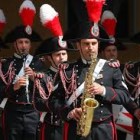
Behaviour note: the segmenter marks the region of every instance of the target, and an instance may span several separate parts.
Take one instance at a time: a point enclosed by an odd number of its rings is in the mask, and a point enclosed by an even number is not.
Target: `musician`
[[[112,63],[117,60],[118,56],[118,50],[121,51],[125,50],[126,48],[121,41],[118,40],[120,39],[115,38],[116,31],[117,19],[112,11],[108,10],[107,10],[103,12],[101,19],[101,23],[102,25],[105,29],[109,36],[109,38],[112,40],[109,42],[101,42],[100,45],[99,53],[103,59],[110,60],[112,62],[111,65],[115,65]],[[118,120],[118,115],[122,108],[123,108],[122,105],[117,105],[113,104],[113,116],[116,123],[117,118]],[[117,128],[117,139],[120,140],[124,139],[125,140],[126,138],[127,133],[122,131]],[[120,68],[125,67],[123,66],[125,65],[121,64]],[[124,119],[126,119],[125,117]],[[113,26],[110,26],[111,25]]]
[[[130,99],[128,91],[122,78],[122,75],[119,69],[110,67],[105,61],[103,66],[101,63],[102,67],[93,85],[88,85],[86,90],[90,92],[93,97],[99,102],[99,106],[95,109],[93,121],[91,125],[91,131],[87,137],[82,137],[76,134],[76,126],[81,115],[82,111],[80,105],[83,91],[84,87],[81,86],[84,81],[86,72],[87,72],[91,62],[91,53],[96,53],[98,56],[98,45],[99,41],[107,40],[107,37],[101,35],[104,31],[100,26],[100,36],[96,36],[93,31],[94,25],[92,22],[83,22],[78,24],[66,33],[63,40],[67,40],[76,42],[78,49],[80,53],[80,59],[74,63],[70,64],[65,69],[61,68],[59,72],[60,72],[60,77],[57,82],[59,81],[58,86],[50,96],[48,104],[50,110],[56,113],[58,113],[61,118],[66,121],[64,128],[65,131],[64,136],[65,139],[72,140],[70,139],[77,140],[81,139],[88,140],[95,140],[93,139],[99,140],[106,139],[111,140],[116,139],[116,132],[113,121],[112,114],[112,103],[121,104],[125,106],[131,105],[130,112],[134,112],[137,107],[137,105]],[[80,89],[81,87],[81,91],[73,92]],[[137,111],[134,113],[138,113]]]
[[[4,140],[2,130],[2,117],[1,119],[2,115],[2,109],[0,107],[0,139],[3,140]],[[1,37],[0,38],[0,52],[1,50],[1,49],[5,49],[6,48],[7,50],[7,47],[3,41]],[[6,59],[0,58],[0,65],[2,65],[2,64],[5,60]],[[0,97],[0,103],[2,99]]]
[[[140,62],[138,61],[136,62],[129,62],[125,64],[124,69],[124,77],[130,93],[130,95],[133,99],[134,97],[134,99],[138,106],[139,106],[140,102],[139,104],[139,84],[140,86],[139,81],[139,72]],[[135,116],[133,119],[133,124],[132,122],[133,128],[133,138],[134,140],[138,140],[140,138],[139,129],[139,124],[140,124],[138,119]],[[139,43],[140,37],[140,33],[137,33],[131,37],[130,40],[133,43],[135,43],[139,45],[140,41]],[[114,67],[119,67],[120,64],[118,63],[119,64]]]
[[[32,81],[34,78],[35,72],[39,71],[43,69],[43,65],[41,61],[37,58],[29,54],[30,52],[31,46],[31,42],[40,41],[42,41],[40,37],[37,33],[32,30],[32,33],[27,32],[26,27],[21,25],[16,27],[10,32],[6,35],[5,40],[8,43],[13,43],[13,45],[14,53],[12,57],[7,59],[2,66],[0,72],[1,70],[1,81],[0,96],[4,99],[3,102],[4,111],[3,118],[4,118],[3,123],[4,121],[3,127],[5,134],[5,139],[10,140],[36,140],[36,136],[37,128],[39,120],[39,113],[34,109],[33,104],[33,81]],[[8,101],[5,103],[6,99]]]
[[[41,86],[43,89],[45,94],[43,95],[45,96],[41,96],[40,86],[37,86],[37,89],[35,93],[35,108],[39,111],[43,112],[41,115],[40,121],[42,122],[40,132],[40,140],[46,140],[44,139],[55,140],[62,140],[63,128],[63,123],[60,119],[58,115],[54,113],[49,111],[46,105],[46,101],[51,93],[53,89],[56,85],[54,85],[58,70],[58,66],[60,63],[67,62],[68,58],[68,56],[67,51],[74,50],[73,46],[68,43],[68,46],[65,41],[60,41],[59,37],[51,37],[42,42],[35,54],[41,57],[42,55],[44,59],[49,61],[50,62],[50,66],[49,69],[48,69],[43,72],[45,76],[44,75],[43,79],[40,79],[40,81],[35,80],[36,84],[37,85],[38,85],[38,82],[41,82]]]
[[[8,49],[9,48],[5,43],[1,37],[0,38],[0,52],[2,48],[3,49]],[[2,66],[2,63],[5,62],[6,59],[2,57],[0,57],[0,66]],[[1,100],[1,95],[0,98],[0,103],[2,99]]]
[[[135,62],[137,63],[133,62],[135,63],[131,63],[131,67],[126,66],[124,70],[124,76],[129,89],[131,95],[134,99],[134,100],[140,108],[140,94],[139,96],[140,88],[140,62]],[[134,132],[133,136],[134,140],[136,140],[140,139],[140,122],[135,116],[133,119],[133,127]]]
[[[108,42],[104,42],[100,43],[100,51],[99,51],[101,55],[102,58],[109,60],[111,60],[112,63],[109,64],[112,65],[114,66],[114,64],[115,66],[114,61],[117,61],[117,64],[120,62],[117,60],[118,56],[118,49],[119,51],[123,51],[127,48],[117,39],[116,40],[114,43]],[[115,122],[118,118],[117,118],[119,113],[123,107],[122,105],[117,105],[113,104],[113,114]],[[118,140],[122,140],[123,139],[125,140],[126,138],[127,132],[126,134],[127,130],[125,132],[121,130],[117,129],[117,136]],[[120,66],[121,71],[123,72],[124,64],[119,64]]]
[[[136,61],[138,62],[131,62],[126,64],[124,70],[124,77],[126,81],[126,83],[128,86],[128,88],[132,97],[139,107],[140,107],[140,61]],[[135,140],[139,140],[140,138],[140,122],[135,116],[133,119],[133,126],[134,130],[133,128],[134,133],[133,138]],[[140,34],[138,31],[137,33],[133,35],[130,39],[131,42],[137,44],[135,45],[139,45],[140,43]]]

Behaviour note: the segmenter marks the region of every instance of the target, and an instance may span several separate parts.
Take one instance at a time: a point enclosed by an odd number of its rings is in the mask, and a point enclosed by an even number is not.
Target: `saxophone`
[[[94,76],[93,78],[93,74],[97,61],[97,56],[94,52],[92,55],[91,53],[91,64],[89,68],[87,74],[86,72],[85,82],[84,91],[82,95],[81,106],[83,111],[80,119],[78,123],[77,124],[77,135],[79,135],[85,137],[90,133],[92,122],[94,114],[95,107],[96,108],[97,108],[99,104],[98,101],[93,98],[93,95],[91,98],[91,94],[88,91],[88,87],[93,84],[93,83],[95,80]]]

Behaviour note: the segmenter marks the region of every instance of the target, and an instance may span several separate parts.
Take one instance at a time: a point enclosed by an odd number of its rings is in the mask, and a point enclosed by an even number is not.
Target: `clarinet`
[[[27,100],[27,103],[30,103],[29,96],[29,76],[27,75],[25,75],[26,81],[25,92]],[[23,63],[23,67],[25,71],[26,65],[27,55],[26,54],[22,54],[24,55],[22,56],[24,61]]]

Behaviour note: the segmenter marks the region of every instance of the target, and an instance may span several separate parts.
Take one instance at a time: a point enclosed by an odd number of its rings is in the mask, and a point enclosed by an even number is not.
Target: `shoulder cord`
[[[135,100],[138,96],[138,93],[137,93],[140,85],[138,85],[140,75],[138,71],[137,77],[135,77],[130,73],[126,67],[125,66],[123,73],[125,79],[127,83],[134,87],[133,92],[132,90],[132,95],[136,94],[135,95]],[[133,83],[134,82],[136,83]]]
[[[36,111],[37,110],[38,111],[35,105],[35,89],[37,88],[39,92],[40,97],[45,100],[46,100],[46,105],[49,110],[51,109],[49,108],[47,100],[48,100],[51,93],[50,92],[48,96],[43,88],[42,88],[40,80],[37,78],[36,77],[34,81],[33,94],[32,98],[33,102],[33,105]]]
[[[59,67],[60,76],[63,86],[65,90],[66,98],[68,98],[68,95],[73,93],[76,89],[77,85],[76,84],[76,78],[75,69],[73,66],[72,73],[72,74],[70,78],[69,79],[66,73],[65,68],[66,67],[60,66],[62,67]],[[67,86],[68,83],[68,88]]]
[[[10,63],[8,71],[6,72],[6,74],[3,73],[3,71],[2,71],[2,63],[0,63],[0,77],[4,83],[8,86],[11,84],[15,74],[15,72],[13,68],[13,63],[14,63],[13,61]],[[8,79],[7,78],[8,78]],[[7,79],[7,80],[6,79]]]
[[[135,98],[139,98],[140,94],[140,76],[139,67],[138,70],[136,85],[137,89],[136,90]]]
[[[35,94],[35,89],[37,88],[39,92],[41,98],[44,99],[48,99],[52,91],[53,91],[54,83],[56,79],[58,73],[56,73],[53,79],[53,80],[52,82],[50,76],[47,76],[46,81],[44,80],[46,85],[45,86],[47,87],[49,95],[48,93],[47,95],[41,84],[40,79],[36,78],[35,77],[34,84],[34,90],[33,90]]]
[[[124,68],[123,75],[127,83],[134,87],[136,86],[135,83],[132,82],[136,82],[136,77],[133,76],[128,70],[126,66]]]
[[[34,81],[34,90],[33,90],[35,94],[35,89],[37,88],[42,99],[48,99],[48,98],[47,94],[46,94],[44,89],[42,88],[41,84],[40,79],[36,78]]]

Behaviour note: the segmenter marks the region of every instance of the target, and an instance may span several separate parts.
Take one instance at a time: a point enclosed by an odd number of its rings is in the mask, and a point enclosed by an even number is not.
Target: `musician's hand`
[[[127,62],[129,63],[125,63],[125,67],[128,69],[130,69],[134,67],[134,64],[131,62]]]
[[[44,77],[44,73],[34,73],[34,77],[37,78],[41,79],[42,78]]]
[[[140,108],[139,108],[135,110],[134,115],[139,121],[140,119]]]
[[[14,87],[14,91],[19,90],[21,87],[26,86],[26,77],[24,76],[20,77],[19,77],[14,85],[13,89]]]
[[[25,75],[28,75],[31,80],[33,81],[34,79],[34,71],[29,67],[27,67],[23,70],[25,70]]]
[[[120,67],[120,63],[119,60],[115,60],[113,61],[109,61],[109,63],[108,63],[111,67],[116,68]]]
[[[68,115],[68,117],[71,119],[75,119],[73,120],[79,121],[80,118],[82,113],[82,108],[74,108]]]
[[[88,90],[91,94],[91,95],[95,96],[93,95],[103,95],[105,88],[105,87],[95,82],[92,84],[93,85],[89,87]]]

